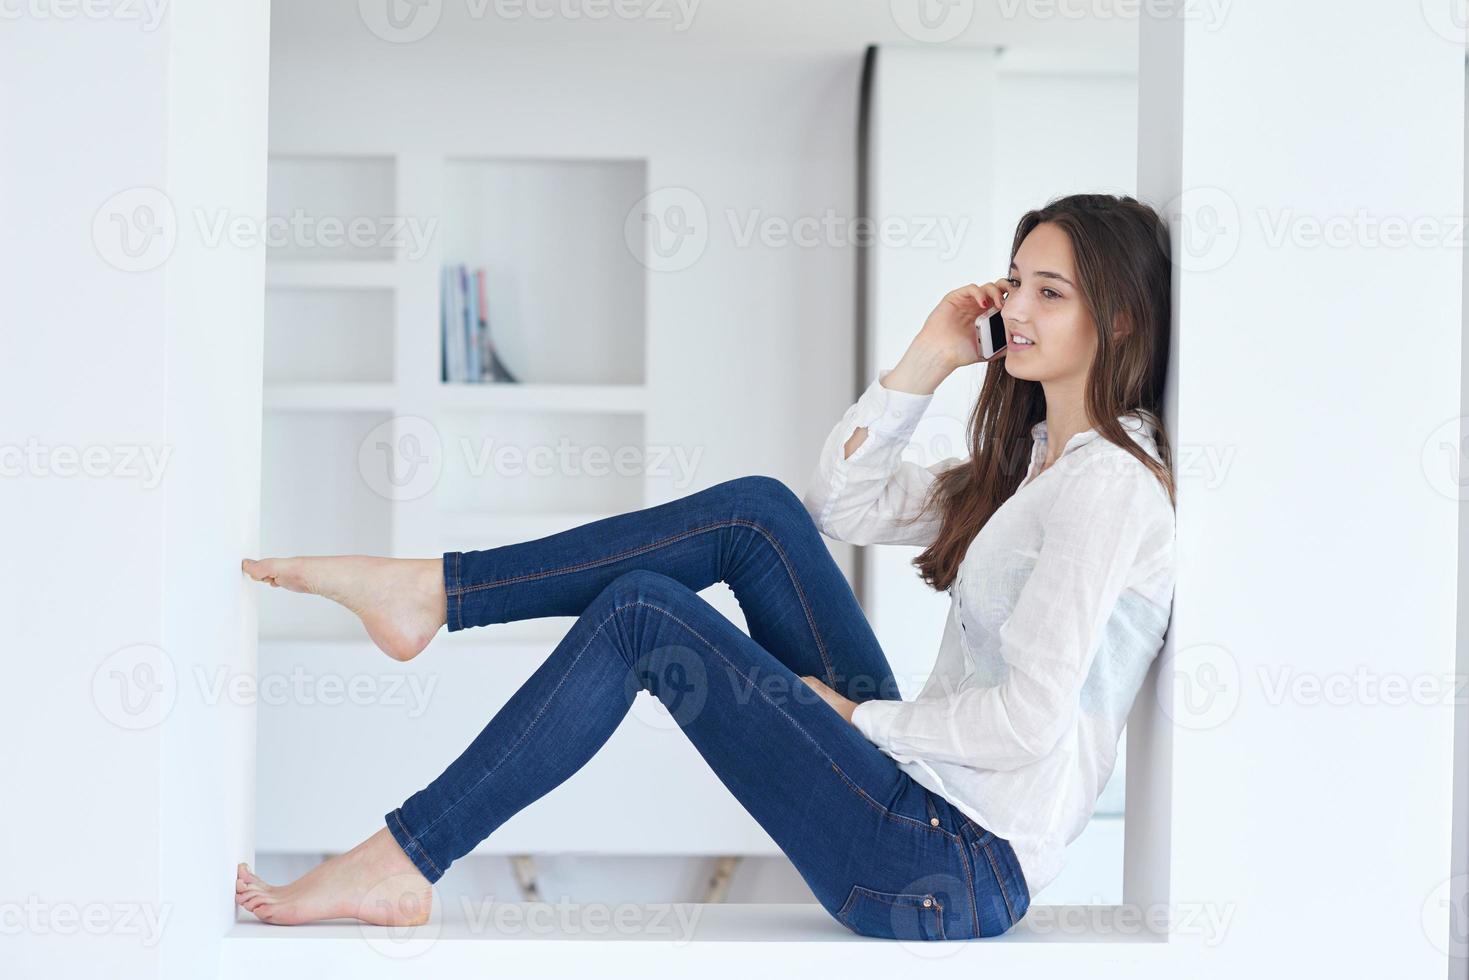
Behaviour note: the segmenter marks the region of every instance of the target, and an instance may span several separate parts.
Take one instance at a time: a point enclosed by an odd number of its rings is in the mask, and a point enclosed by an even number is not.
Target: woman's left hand
[[[804,675],[800,678],[814,690],[836,711],[850,724],[857,703],[850,700],[839,694],[815,676]]]

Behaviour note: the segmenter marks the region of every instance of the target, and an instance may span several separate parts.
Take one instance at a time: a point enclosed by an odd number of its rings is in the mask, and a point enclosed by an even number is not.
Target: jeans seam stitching
[[[833,760],[831,766],[857,795],[880,813],[893,820],[923,830],[940,834],[954,841],[959,841],[958,836],[941,827],[936,827],[905,815],[895,813],[883,806],[875,800],[853,781]]]
[[[1000,871],[991,851],[989,843],[985,843],[983,846],[1005,903],[1012,926],[1015,921],[1014,909],[1012,905]]]
[[[727,667],[748,684],[765,700],[782,715],[817,748],[834,768],[836,763],[817,739],[813,736],[792,716],[783,708],[775,702],[749,677],[745,674],[725,656],[721,650],[689,624],[667,609],[636,599],[634,602],[615,607],[614,613],[632,605],[640,605],[660,612],[681,625],[695,636],[723,661]],[[699,598],[695,592],[694,597]]]
[[[798,597],[831,685],[835,687],[834,669],[824,642],[817,627],[807,598],[796,574],[785,552],[772,534],[757,522],[736,518],[732,518],[704,525],[604,558],[560,568],[469,586],[463,585],[456,566],[457,594],[460,598],[462,627],[462,596],[467,593],[581,570],[615,562],[661,547],[692,536],[734,525],[750,527],[760,533],[771,545],[779,556]]]
[[[463,599],[461,587],[462,583],[462,575],[460,567],[461,557],[461,552],[455,551],[455,569],[454,573],[455,579],[456,618],[458,622],[458,629],[463,630],[463,618],[462,613],[463,603]]]
[[[523,733],[492,768],[484,774],[437,817],[426,826],[422,833],[426,834],[453,811],[506,761],[531,733],[563,685],[567,676],[609,621],[623,609],[635,606],[645,606],[660,612],[677,622],[700,640],[734,672],[748,683],[773,707],[814,745],[843,778],[847,778],[821,744],[798,722],[737,667],[711,642],[690,625],[668,610],[640,600],[615,606],[597,626],[561,677]],[[941,828],[926,828],[932,830]]]
[[[978,904],[975,877],[972,871],[969,851],[967,843],[963,841],[961,836],[956,842],[966,877],[966,882],[969,889],[971,900],[971,906],[976,938],[984,938],[980,924],[977,909]]]
[[[463,793],[437,817],[423,829],[424,835],[455,809],[487,779],[505,763],[535,728],[542,716],[564,684],[566,677],[579,661],[592,642],[621,607],[616,607],[601,621],[572,661],[525,730],[515,742],[507,749],[498,762]]]
[[[392,814],[404,836],[408,839],[410,848],[416,849],[433,870],[438,877],[442,877],[443,872],[432,859],[417,838],[408,831],[397,810],[394,810]]]
[[[943,916],[945,905],[935,897],[927,893],[900,893],[884,892],[858,884],[854,884],[842,909],[836,916],[840,921],[843,916],[849,915],[858,895],[863,894],[871,901],[891,905],[896,904],[886,900],[892,896],[899,895],[912,898],[923,897],[929,899],[932,903],[933,923],[939,939],[947,939]],[[912,906],[921,912],[924,906]]]

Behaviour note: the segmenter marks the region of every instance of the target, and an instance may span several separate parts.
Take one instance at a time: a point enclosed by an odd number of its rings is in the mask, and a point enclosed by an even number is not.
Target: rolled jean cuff
[[[460,569],[460,560],[461,552],[452,551],[443,553],[442,559],[444,584],[446,596],[446,629],[451,632],[463,629]]]
[[[418,841],[411,836],[402,820],[400,807],[385,815],[385,823],[396,842],[430,884],[434,883],[444,874],[428,856]]]

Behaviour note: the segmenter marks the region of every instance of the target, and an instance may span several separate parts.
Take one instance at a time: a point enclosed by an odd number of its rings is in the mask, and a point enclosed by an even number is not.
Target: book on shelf
[[[471,269],[463,264],[453,264],[444,267],[441,277],[441,380],[448,383],[517,383],[518,379],[499,357],[490,332],[487,271],[482,268]]]

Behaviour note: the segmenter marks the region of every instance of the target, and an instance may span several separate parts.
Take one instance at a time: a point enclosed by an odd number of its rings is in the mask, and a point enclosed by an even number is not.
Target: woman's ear
[[[1119,342],[1125,340],[1130,333],[1131,327],[1131,319],[1125,312],[1119,312],[1114,318],[1113,338]]]

